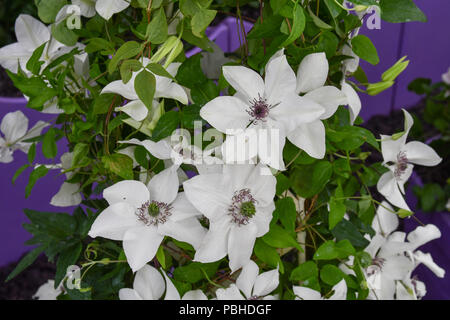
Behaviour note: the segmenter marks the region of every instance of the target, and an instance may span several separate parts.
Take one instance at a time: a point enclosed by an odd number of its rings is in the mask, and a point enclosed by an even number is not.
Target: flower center
[[[370,276],[381,271],[383,266],[385,262],[385,259],[377,257],[372,259],[372,264],[367,269],[367,274]]]
[[[141,206],[141,207],[137,209],[136,213],[138,220],[143,222],[145,225],[149,226],[153,225],[155,226],[159,224],[164,224],[167,220],[170,215],[171,217],[171,211],[172,207],[168,204],[162,202],[152,201],[148,201]]]
[[[401,151],[402,152],[399,152],[397,156],[397,160],[396,167],[394,172],[394,176],[398,179],[404,174],[407,169],[408,161],[408,159],[405,152]]]
[[[255,215],[256,209],[255,204],[258,202],[253,197],[249,189],[243,189],[235,192],[232,198],[232,203],[228,210],[233,222],[239,225],[244,225],[248,224],[250,219]]]
[[[246,112],[253,118],[252,122],[256,124],[259,120],[264,122],[268,120],[265,119],[268,117],[270,110],[271,109],[276,106],[270,106],[265,98],[262,98],[258,93],[258,99],[253,99],[253,101],[250,101],[250,105],[251,103],[250,109]]]

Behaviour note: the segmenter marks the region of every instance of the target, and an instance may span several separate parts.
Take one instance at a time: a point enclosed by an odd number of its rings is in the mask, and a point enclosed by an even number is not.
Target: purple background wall
[[[390,24],[382,21],[381,30],[369,30],[363,27],[362,33],[370,37],[377,48],[381,62],[376,67],[362,61],[362,66],[371,82],[376,82],[380,79],[382,72],[395,63],[400,57],[407,55],[411,62],[406,71],[399,77],[396,86],[373,98],[362,94],[363,108],[361,114],[365,120],[376,114],[388,114],[392,109],[413,106],[420,98],[406,90],[408,83],[418,77],[428,77],[437,82],[450,65],[450,43],[446,34],[450,9],[450,0],[415,0],[416,4],[423,10],[428,18],[428,23]],[[28,249],[23,243],[31,237],[21,226],[27,220],[23,213],[23,208],[37,209],[43,211],[64,211],[49,205],[50,199],[58,190],[64,179],[56,170],[37,183],[30,197],[25,200],[24,191],[29,177],[30,168],[18,178],[15,185],[10,184],[16,170],[27,162],[26,155],[19,151],[14,154],[15,161],[10,164],[0,164],[0,244],[0,265],[15,261]],[[450,224],[447,213],[420,216],[423,220],[438,223],[444,237],[422,248],[424,252],[431,251],[436,261],[448,271],[450,264],[448,253],[448,238]],[[224,51],[237,50],[236,23],[229,19],[222,25],[207,32]],[[449,299],[450,287],[449,274],[443,281],[435,277],[425,268],[419,268],[418,273],[421,279],[427,280],[428,298],[440,298]],[[26,109],[24,105],[0,104],[0,120],[7,113],[21,109],[30,120],[30,127],[38,120],[50,120],[54,116],[41,114],[33,110]],[[407,221],[406,227],[409,231],[416,226],[415,222]],[[38,161],[48,163],[38,148]],[[59,143],[60,154],[66,149],[63,141]],[[246,23],[246,29],[251,29],[250,25]]]

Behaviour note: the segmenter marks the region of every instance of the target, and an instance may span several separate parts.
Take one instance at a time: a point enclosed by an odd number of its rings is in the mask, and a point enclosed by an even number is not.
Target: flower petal
[[[362,104],[358,94],[357,93],[353,87],[345,82],[343,83],[342,84],[342,91],[345,95],[347,98],[350,114],[350,119],[352,124],[353,124],[359,114],[362,107]]]
[[[200,290],[192,290],[187,292],[183,295],[182,300],[208,300],[207,296]]]
[[[139,141],[139,140],[135,138],[127,141],[119,141],[119,143],[130,144],[132,144],[142,146],[155,157],[159,159],[164,160],[171,159],[171,155],[172,149],[167,140],[165,139],[156,142],[149,140]]]
[[[107,200],[110,205],[112,205],[116,203],[125,202],[137,208],[141,207],[142,205],[150,199],[149,191],[147,187],[141,182],[132,180],[128,180],[124,181],[121,181],[117,183],[110,187],[106,188],[103,192],[103,197]]]
[[[408,242],[411,244],[411,251],[413,251],[419,247],[433,240],[437,239],[441,237],[441,233],[440,231],[435,225],[431,224],[427,224],[426,226],[421,226],[417,227],[414,231],[410,232],[407,237]]]
[[[122,111],[128,115],[132,118],[137,121],[142,121],[147,117],[148,113],[148,108],[139,100],[134,100],[121,107],[118,107],[114,110],[118,111]]]
[[[384,200],[378,208],[374,219],[372,223],[372,227],[376,232],[381,234],[386,237],[398,228],[399,224],[398,216],[394,213],[388,210],[389,209],[393,211],[392,207]]]
[[[333,287],[334,293],[328,300],[346,300],[347,298],[347,285],[344,279],[337,284]]]
[[[102,94],[107,93],[112,93],[121,95],[123,97],[128,100],[138,100],[139,98],[136,93],[134,87],[134,82],[132,78],[127,84],[123,83],[123,81],[121,80],[114,81],[105,86],[101,92]]]
[[[155,257],[157,251],[165,236],[159,234],[156,227],[152,225],[148,226],[146,225],[142,225],[137,227],[129,229],[124,233],[123,240],[123,248],[129,264],[133,272],[139,270]]]
[[[4,68],[14,73],[18,73],[18,66],[20,65],[22,69],[25,69],[27,61],[28,61],[32,54],[32,52],[28,51],[19,43],[14,43],[0,48],[0,65]]]
[[[258,276],[255,282],[254,288],[253,291],[253,295],[260,297],[266,296],[272,292],[278,287],[279,283],[279,272],[278,268],[273,270],[265,272],[259,275]]]
[[[296,297],[302,300],[321,300],[322,298],[320,292],[317,291],[306,287],[294,286],[293,287],[293,291]]]
[[[326,150],[325,139],[325,128],[322,122],[319,120],[311,123],[303,124],[293,131],[287,135],[287,138],[295,145],[299,148],[307,152],[310,156],[318,159],[322,159],[325,155]]]
[[[179,241],[186,242],[192,245],[195,249],[199,248],[206,234],[207,230],[202,226],[197,218],[192,218],[181,220],[177,222],[174,221],[169,218],[165,223],[158,226],[158,232],[165,235],[173,238]]]
[[[181,86],[171,81],[170,82],[163,86],[158,86],[158,82],[157,83],[155,94],[155,98],[168,98],[176,100],[180,102],[185,105],[189,104],[189,100],[186,91]],[[158,77],[157,80],[158,81]]]
[[[240,268],[247,264],[250,259],[253,249],[256,238],[257,229],[256,224],[250,223],[246,225],[233,225],[231,228],[228,240],[228,247],[229,265],[232,272],[234,272]]]
[[[119,299],[122,300],[143,300],[137,292],[136,290],[128,288],[123,288],[119,290]]]
[[[113,240],[122,240],[126,231],[131,228],[141,225],[135,214],[135,208],[124,202],[120,202],[112,205],[105,209],[95,220],[89,232],[89,236],[93,238],[98,237],[98,236]]]
[[[414,259],[416,263],[422,263],[430,269],[436,276],[440,278],[444,278],[445,276],[445,270],[437,265],[433,260],[432,256],[428,253],[426,254],[419,250],[417,250],[414,254]]]
[[[296,89],[296,77],[294,72],[288,63],[285,54],[274,59],[271,59],[266,66],[265,71],[266,72],[265,79],[265,88],[266,98],[269,105],[275,105],[279,103],[287,96],[294,94]]]
[[[377,190],[392,204],[398,207],[406,210],[411,211],[405,201],[401,193],[394,175],[390,170],[382,175],[377,184]]]
[[[16,37],[19,43],[25,48],[33,52],[36,49],[46,42],[50,40],[50,31],[43,23],[29,15],[25,14],[21,14],[16,20],[15,25],[15,29]]]
[[[97,0],[96,5],[96,9],[100,16],[102,16],[105,20],[109,20],[112,16],[113,15],[122,11],[126,9],[130,4],[131,3],[124,0]]]
[[[245,95],[245,99],[249,102],[264,96],[265,90],[265,85],[263,80],[261,76],[256,72],[251,69],[241,66],[223,66],[223,74],[228,83],[237,91],[241,94]]]
[[[209,123],[216,129],[224,133],[230,130],[234,130],[245,129],[251,121],[250,115],[246,112],[247,106],[239,99],[235,97],[225,96],[218,97],[207,103],[200,111],[200,116]]]
[[[16,112],[11,112],[5,115],[1,122],[0,129],[3,133],[5,137],[6,143],[10,144],[19,142],[26,133],[28,129],[28,118],[20,111],[14,111]]]
[[[247,299],[251,298],[253,294],[252,293],[254,285],[259,273],[259,269],[255,262],[251,260],[242,268],[242,270],[239,276],[236,280],[236,284],[239,289],[243,292]]]
[[[64,182],[61,186],[57,194],[52,197],[50,204],[57,207],[66,207],[75,206],[80,204],[82,200],[81,195],[79,191],[81,186],[78,184]]]
[[[320,117],[322,120],[330,118],[336,111],[339,106],[347,104],[347,97],[342,91],[335,87],[331,86],[324,86],[313,90],[307,93],[304,97],[305,98],[313,101],[325,108],[325,111]]]
[[[406,154],[408,161],[415,164],[425,166],[435,166],[439,164],[443,159],[435,152],[433,148],[421,142],[417,141],[413,141],[406,144],[403,148],[403,150]]]
[[[145,265],[137,272],[134,281],[133,286],[135,291],[145,300],[159,300],[162,296],[165,289],[165,285],[164,280],[159,271],[153,267],[149,265]]]
[[[179,192],[174,202],[171,204],[172,210],[171,209],[172,214],[170,218],[172,221],[177,222],[185,219],[194,218],[202,216],[202,215],[189,201],[186,196],[185,192]]]
[[[235,284],[231,284],[228,288],[224,289],[220,288],[216,290],[216,295],[218,300],[245,300],[245,298],[244,298]]]
[[[209,229],[204,238],[200,247],[196,250],[194,261],[198,261],[204,263],[214,262],[219,260],[226,256],[228,251],[228,241],[230,229],[230,222],[228,218],[224,217],[218,221],[211,223]]]
[[[177,167],[174,166],[164,170],[153,177],[150,181],[147,187],[150,192],[150,199],[168,204],[170,204],[174,201],[177,196],[179,187],[179,181],[177,173]]]
[[[164,276],[166,284],[166,290],[164,298],[164,300],[180,300],[180,296],[178,291],[170,279],[164,271],[163,269],[162,272]]]
[[[324,85],[328,76],[329,66],[325,53],[321,52],[322,53],[315,53],[307,55],[302,61],[298,68],[297,75],[297,80],[296,93],[305,93],[321,87]]]

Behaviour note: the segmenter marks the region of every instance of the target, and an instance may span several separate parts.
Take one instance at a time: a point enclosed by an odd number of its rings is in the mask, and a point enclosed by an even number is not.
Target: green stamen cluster
[[[159,206],[155,203],[154,202],[150,204],[148,208],[148,212],[150,216],[155,217],[159,215],[160,211],[160,210]]]
[[[243,216],[248,217],[250,218],[254,216],[256,212],[256,209],[254,204],[252,201],[248,201],[241,204],[240,212]]]

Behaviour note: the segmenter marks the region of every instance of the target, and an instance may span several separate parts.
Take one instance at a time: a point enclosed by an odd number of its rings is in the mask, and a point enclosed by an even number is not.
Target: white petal
[[[33,51],[39,47],[46,42],[50,40],[50,34],[49,30],[43,23],[29,15],[25,14],[21,14],[16,20],[15,25],[15,29],[16,37],[18,41],[23,47]]]
[[[302,61],[298,69],[297,76],[297,85],[296,89],[297,93],[305,93],[313,90],[323,86],[325,83],[328,76],[329,66],[325,53],[314,53],[306,56]]]
[[[263,273],[258,276],[255,282],[253,293],[253,295],[255,295],[259,297],[265,296],[269,294],[275,290],[278,287],[279,283],[279,272],[278,268],[273,270],[269,271]]]
[[[189,201],[186,196],[185,192],[182,192],[178,193],[177,197],[173,203],[171,204],[172,210],[171,209],[172,214],[170,218],[172,221],[177,222],[182,220],[196,217],[200,217],[202,215]]]
[[[235,97],[225,96],[218,97],[207,103],[200,111],[200,116],[209,123],[216,129],[226,134],[228,130],[234,130],[245,129],[251,121],[249,114],[246,112],[247,106],[241,100]]]
[[[218,300],[245,300],[244,298],[235,284],[231,284],[228,289],[224,289],[220,288],[216,290],[216,295]]]
[[[346,95],[348,102],[349,109],[351,118],[351,123],[353,124],[359,114],[362,107],[362,104],[358,94],[353,87],[345,82],[342,85],[342,92]]]
[[[232,272],[234,272],[240,268],[247,264],[250,259],[253,249],[256,238],[257,229],[256,225],[250,222],[248,225],[233,225],[231,228],[228,240],[228,247],[229,265]]]
[[[94,17],[96,13],[95,8],[95,0],[72,0],[72,4],[80,7],[81,15],[85,17],[90,18]]]
[[[291,132],[299,126],[305,123],[310,123],[318,120],[321,118],[325,111],[324,107],[310,99],[293,94],[294,95],[285,96],[283,101],[277,106],[270,111],[270,117],[282,124],[286,133]]]
[[[137,292],[136,290],[128,288],[123,288],[119,290],[119,299],[122,300],[143,300]]]
[[[395,178],[392,172],[388,171],[382,175],[377,184],[377,190],[392,204],[398,207],[406,210],[411,211],[405,201],[400,191]]]
[[[18,73],[18,66],[20,65],[22,69],[25,69],[27,61],[32,56],[32,52],[27,50],[19,43],[14,43],[0,48],[0,65],[4,68],[14,73]]]
[[[319,117],[322,119],[327,119],[331,117],[336,111],[339,106],[347,104],[347,98],[343,92],[337,88],[332,86],[323,86],[313,90],[306,94],[304,97],[305,98],[313,101],[325,108],[325,112]]]
[[[273,217],[272,213],[275,209],[275,205],[273,202],[267,206],[263,207],[259,206],[260,205],[256,206],[256,212],[253,218],[252,219],[252,223],[253,223],[257,226],[257,230],[256,237],[260,237],[264,235],[269,231],[270,223]]]
[[[119,141],[119,143],[135,144],[136,145],[142,146],[155,157],[159,159],[164,160],[171,159],[172,148],[169,144],[166,139],[160,140],[159,142],[155,142],[150,140],[139,141],[138,139],[130,139],[132,140],[124,141]]]
[[[129,100],[138,100],[139,98],[136,93],[134,87],[134,83],[133,79],[126,84],[125,84],[120,80],[114,81],[110,83],[105,87],[103,89],[101,92],[102,94],[107,93],[111,93],[118,94],[125,98]]]
[[[95,220],[89,232],[89,236],[94,238],[98,236],[114,240],[122,240],[125,232],[129,229],[140,225],[140,224],[135,214],[135,208],[128,204],[123,202],[119,202],[112,205],[105,209]]]
[[[429,146],[421,142],[413,141],[408,143],[403,147],[403,151],[405,152],[409,162],[420,165],[425,166],[435,166],[439,164],[443,159]]]
[[[132,118],[137,121],[142,121],[147,117],[148,113],[148,108],[139,100],[134,100],[121,107],[117,107],[115,111],[122,111],[128,115]]]
[[[157,228],[153,226],[142,225],[128,230],[124,233],[123,240],[123,248],[129,264],[131,268],[134,272],[142,268],[147,263],[153,259],[164,237],[157,232]]]
[[[144,300],[159,300],[162,296],[164,292],[165,286],[164,280],[159,271],[153,267],[148,265],[145,265],[137,272],[134,280],[133,287]]]
[[[257,73],[251,69],[241,66],[223,66],[223,74],[225,78],[232,87],[241,94],[245,96],[246,101],[253,101],[253,99],[257,99],[264,96],[265,89],[265,85],[263,80],[261,76]]]
[[[428,253],[426,254],[418,250],[414,253],[414,257],[416,264],[417,262],[422,263],[428,267],[436,276],[440,278],[444,278],[445,276],[445,270],[438,266],[433,260],[432,256]]]
[[[182,103],[183,104],[187,105],[189,101],[188,98],[186,91],[181,86],[176,83],[170,81],[167,85],[158,87],[158,82],[156,87],[155,98],[168,98],[176,100]]]
[[[200,223],[197,218],[192,218],[181,220],[177,222],[173,221],[169,218],[167,222],[158,226],[158,232],[167,236],[169,236],[179,241],[186,242],[192,245],[195,249],[199,248],[206,234],[207,230]]]
[[[113,15],[122,11],[126,9],[130,4],[131,3],[124,0],[97,0],[96,5],[96,9],[100,16],[102,16],[105,20],[109,20],[112,16]]]
[[[226,217],[210,224],[209,230],[205,236],[200,247],[196,250],[194,261],[198,261],[204,263],[214,262],[219,260],[226,256],[228,251],[228,241],[230,229],[230,220]]]
[[[325,155],[326,150],[325,139],[325,128],[322,121],[319,120],[314,122],[301,125],[295,130],[288,134],[287,138],[295,145],[301,149],[307,152],[310,156],[318,159],[322,159]]]
[[[184,190],[187,198],[197,209],[212,221],[216,220],[228,214],[228,208],[231,203],[232,193],[229,189],[228,182],[221,174],[211,174],[207,175],[201,175],[194,177],[183,183]]]
[[[207,296],[200,290],[192,290],[187,292],[183,295],[182,300],[208,300]]]
[[[413,117],[409,114],[409,112],[404,109],[402,109],[402,110],[404,114],[405,119],[404,120],[404,125],[405,137],[408,136],[409,132],[412,127],[414,123]]]
[[[384,163],[391,162],[397,163],[398,159],[397,158],[398,155],[401,151],[404,145],[406,139],[406,135],[400,138],[401,139],[393,140],[391,136],[381,135],[381,148],[384,161]]]
[[[281,102],[285,96],[291,95],[295,93],[296,85],[296,77],[294,72],[288,63],[285,55],[281,56],[271,60],[266,66],[265,87],[266,98],[269,105],[274,105]]]
[[[173,167],[164,170],[153,177],[150,181],[148,185],[148,189],[150,192],[150,199],[168,204],[171,204],[175,199],[178,193],[179,183],[177,172],[177,168]]]
[[[411,251],[412,249],[412,251],[421,246],[433,240],[437,239],[441,237],[441,233],[440,231],[435,225],[431,224],[427,224],[426,226],[421,226],[417,227],[414,231],[410,232],[407,237],[408,242],[412,245]]]
[[[394,213],[388,210],[389,209],[393,210],[391,206],[386,202],[384,200],[378,208],[374,219],[372,223],[372,227],[376,232],[381,234],[386,237],[398,228],[399,224],[398,216]]]
[[[347,285],[344,279],[337,284],[333,287],[334,293],[328,300],[346,300],[347,296]]]
[[[391,279],[398,280],[402,280],[410,274],[414,267],[414,263],[410,259],[405,256],[391,256],[386,259],[383,264],[382,268],[382,272],[383,276],[389,277]]]
[[[81,195],[79,191],[80,186],[77,182],[76,184],[64,182],[61,186],[57,194],[52,197],[50,204],[57,207],[64,207],[75,206],[80,204],[82,200]]]
[[[21,139],[22,140],[26,140],[34,138],[41,135],[43,129],[49,126],[50,126],[50,124],[46,122],[42,121],[38,121]],[[71,167],[67,168],[68,169]]]
[[[269,129],[260,129],[258,136],[258,156],[260,160],[260,163],[281,171],[285,169],[285,165],[283,159],[283,151],[286,139],[284,131],[274,128]]]
[[[275,195],[276,189],[276,178],[272,175],[264,175],[264,169],[268,168],[260,164],[253,167],[249,174],[245,180],[245,186],[249,188],[253,196],[257,201],[259,206],[264,207],[273,204],[273,200]]]
[[[365,252],[369,253],[372,258],[376,257],[377,255],[378,250],[385,244],[386,240],[382,235],[378,234],[376,234],[371,240],[369,244],[364,250]]]
[[[135,208],[139,208],[146,202],[150,199],[149,192],[147,188],[142,182],[131,180],[127,180],[125,181],[121,181],[117,183],[110,187],[106,188],[103,192],[103,197],[107,200],[110,205],[121,202],[125,202],[131,205]]]
[[[28,129],[28,118],[20,111],[17,111],[6,114],[2,120],[0,127],[0,129],[3,133],[5,137],[6,142],[10,144],[18,142],[26,133]]]
[[[296,296],[297,297],[302,300],[321,300],[322,298],[320,292],[317,291],[306,287],[294,286],[293,287],[293,291]]]
[[[163,274],[165,279],[166,285],[166,290],[164,300],[180,300],[180,296],[178,291],[170,279],[164,271],[162,271]]]
[[[236,281],[236,284],[239,289],[243,292],[247,299],[251,298],[254,285],[259,273],[259,269],[255,262],[251,260],[242,268],[242,270],[239,276]]]
[[[345,44],[342,50],[342,54],[353,58],[354,59],[349,59],[344,61],[344,63],[345,71],[349,73],[354,73],[358,68],[360,62],[360,58],[354,53],[352,49],[349,45]]]

